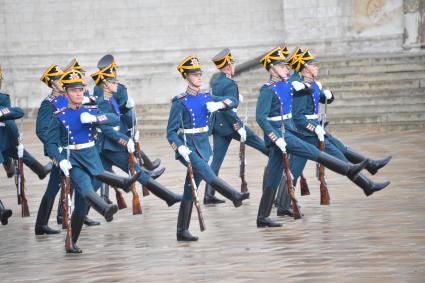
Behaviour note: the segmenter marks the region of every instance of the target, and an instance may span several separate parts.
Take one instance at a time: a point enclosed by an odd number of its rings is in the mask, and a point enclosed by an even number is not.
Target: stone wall
[[[329,55],[333,53],[346,54],[386,52],[398,52],[402,50],[405,20],[402,0],[354,0],[348,1],[326,0],[232,0],[207,0],[203,1],[185,0],[176,1],[168,0],[95,0],[91,1],[79,0],[68,1],[54,0],[0,0],[0,62],[5,72],[4,91],[11,93],[16,103],[26,108],[36,108],[49,91],[39,80],[44,69],[54,62],[64,66],[73,56],[91,73],[96,70],[95,66],[98,59],[107,52],[113,53],[118,62],[120,79],[126,84],[137,103],[164,103],[184,89],[184,83],[175,69],[178,62],[190,54],[198,54],[206,72],[205,86],[214,71],[214,65],[208,60],[223,47],[230,47],[237,59],[242,62],[254,58],[279,43],[287,42],[291,48],[299,45],[311,47],[318,54]]]

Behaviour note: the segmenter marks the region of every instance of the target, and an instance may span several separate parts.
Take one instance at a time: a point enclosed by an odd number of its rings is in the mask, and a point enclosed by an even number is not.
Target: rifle
[[[65,198],[66,192],[66,183],[65,176],[63,175],[61,175],[61,180],[60,182],[61,190],[59,202],[59,207],[58,209],[62,210],[62,229],[67,229],[67,227],[68,223],[64,220],[64,215],[66,211],[65,205],[66,201],[66,196]]]
[[[29,217],[30,215],[27,198],[26,199],[25,188],[25,180],[23,166],[23,158],[18,155],[18,160],[14,159],[14,164],[16,173],[15,178],[15,183],[17,190],[17,194],[18,202],[21,206],[21,216],[24,217]],[[22,143],[23,134],[22,125],[23,121],[21,119],[21,128],[19,132],[18,145]]]
[[[201,233],[202,232],[206,229],[204,220],[200,205],[198,196],[196,183],[194,179],[193,170],[191,162],[187,162],[187,171],[188,177],[190,180],[190,182],[192,190],[192,197],[197,211],[200,228]],[[180,114],[182,127],[183,134],[184,144],[187,148],[187,142],[186,135],[184,131],[184,126],[182,116],[182,114]]]
[[[239,175],[241,179],[241,192],[248,192],[247,181],[246,183],[245,174],[245,168],[246,164],[245,153],[246,143],[241,141],[240,144],[239,153],[240,165],[239,170]],[[245,114],[245,120],[243,123],[243,127],[245,130],[245,123],[246,125],[248,119],[247,112],[247,105],[246,103]]]
[[[318,163],[316,163],[316,176],[320,182],[320,204],[323,205],[329,205],[330,203],[330,197],[327,186],[325,178],[325,169],[323,165]],[[323,114],[321,116],[321,125],[324,129],[326,121],[327,104],[327,100],[325,97],[325,110]],[[325,145],[324,141],[319,141],[319,148],[322,153],[325,149]]]
[[[133,195],[133,200],[132,198],[133,206],[133,215],[142,214],[142,210],[138,193],[137,193],[135,184],[134,182],[131,186],[131,191]],[[129,156],[129,172],[130,176],[134,175],[135,173],[135,160],[134,153],[130,153]]]
[[[141,149],[140,142],[138,141],[136,142],[135,140],[135,154],[136,154],[139,166],[142,168],[144,167],[144,163],[141,154]],[[131,133],[134,141],[134,136],[136,132],[137,128],[137,116],[136,109],[135,107],[133,108],[134,114],[132,117],[133,121],[133,125]],[[142,186],[142,192],[143,196],[148,196],[150,193],[148,189],[144,186]]]
[[[300,179],[300,186],[301,196],[311,195],[310,194],[309,188],[307,182],[307,181],[303,174],[301,174]]]
[[[117,203],[118,207],[119,210],[127,208],[127,205],[121,192],[115,187],[112,188],[115,190]]]
[[[286,152],[282,152],[282,156],[284,165],[284,170],[286,178],[288,194],[291,200],[293,211],[293,215],[294,219],[298,219],[302,218],[300,210],[300,206],[298,205],[298,201],[295,196],[291,173],[290,170],[289,161],[288,156]],[[284,131],[285,133],[283,118],[282,120],[281,128],[282,138],[284,137]],[[281,106],[281,115],[283,115],[283,110]]]
[[[68,176],[64,175],[65,190],[64,207],[63,219],[63,223],[65,223],[66,229],[65,250],[68,251],[72,250],[72,236],[71,215],[72,210],[71,191],[71,186],[70,177],[68,173]],[[68,131],[68,136],[67,157],[67,158],[68,163],[70,159],[69,138],[69,129]]]

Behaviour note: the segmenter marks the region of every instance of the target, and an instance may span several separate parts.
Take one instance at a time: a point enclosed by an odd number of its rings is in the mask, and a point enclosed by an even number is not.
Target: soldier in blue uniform
[[[269,159],[267,166],[266,183],[260,203],[257,219],[257,227],[278,227],[282,225],[275,222],[269,218],[269,217],[277,189],[282,178],[284,166],[283,163],[282,153],[286,152],[319,162],[333,171],[346,176],[351,180],[355,180],[359,172],[367,165],[368,160],[355,165],[342,161],[318,150],[317,147],[303,141],[296,136],[296,129],[292,117],[292,96],[296,97],[307,86],[299,82],[290,83],[288,80],[289,74],[289,67],[283,54],[281,46],[272,50],[262,57],[260,61],[266,70],[270,73],[271,79],[269,82],[261,87],[260,94],[257,102],[256,115],[257,122],[263,131],[265,143],[270,149]]]
[[[5,143],[7,139],[6,128],[6,121],[22,118],[24,114],[21,108],[17,107],[10,107],[10,99],[8,94],[2,93],[0,91],[0,145],[3,149],[3,143]],[[6,208],[0,199],[0,222],[4,225],[8,224],[8,219],[12,214],[12,210]],[[3,73],[0,65],[0,90],[1,88],[3,77]],[[0,151],[0,163],[5,162],[2,154]]]
[[[46,148],[49,156],[55,164],[59,166],[64,175],[70,176],[75,194],[75,207],[71,219],[73,247],[67,253],[82,253],[76,244],[89,206],[105,217],[106,221],[111,221],[118,209],[115,204],[107,204],[101,197],[96,194],[95,190],[100,187],[100,182],[104,182],[117,187],[125,183],[123,188],[126,192],[130,192],[130,186],[141,174],[136,174],[127,182],[124,178],[111,173],[105,172],[98,152],[95,146],[94,138],[96,127],[101,129],[103,134],[117,138],[113,127],[119,123],[119,117],[114,114],[103,114],[94,106],[86,106],[82,105],[84,94],[84,83],[82,74],[78,71],[70,70],[62,75],[60,80],[65,90],[65,95],[68,100],[67,106],[56,111],[49,125]]]
[[[121,127],[124,129],[126,126],[127,130],[127,135],[130,136],[131,130],[136,119],[135,114],[134,108],[135,104],[133,99],[129,95],[126,86],[118,81],[118,86],[117,91],[113,95],[119,107],[122,114],[123,114]],[[152,171],[159,167],[161,162],[159,158],[152,161],[142,150],[141,154],[144,164],[144,168],[153,172],[149,172],[152,177],[155,178],[159,177],[165,170],[165,168],[161,168],[157,171]],[[98,69],[101,70],[111,65],[116,77],[117,75],[117,70],[118,66],[114,58],[111,54],[107,54],[100,59],[97,65]],[[93,95],[97,95],[100,90],[99,86],[95,86],[94,93]]]
[[[265,145],[263,140],[254,133],[250,128],[243,124],[237,113],[237,106],[236,108],[219,110],[212,115],[211,130],[213,137],[213,158],[210,167],[217,176],[231,141],[234,139],[243,142],[268,156],[269,150]],[[241,97],[239,93],[237,82],[233,78],[235,73],[234,60],[229,49],[226,48],[213,57],[212,61],[221,72],[212,84],[212,92],[214,96],[225,97],[230,97],[239,102]],[[204,198],[204,204],[213,204],[225,202],[219,199],[214,196],[215,190],[207,183]]]
[[[12,178],[15,173],[15,170],[11,160],[14,158],[18,158],[18,155],[23,158],[24,164],[29,167],[32,171],[38,175],[39,179],[44,179],[50,171],[52,166],[51,162],[44,166],[31,155],[24,147],[22,143],[20,135],[19,130],[14,120],[8,120],[4,125],[2,129],[3,133],[3,137],[0,141],[0,152],[2,152],[3,165],[6,171],[8,178]],[[5,112],[11,105],[11,103],[9,95],[0,93],[0,107],[5,107]],[[1,84],[3,79],[0,79],[0,90],[1,88]]]
[[[200,91],[202,84],[202,74],[201,67],[197,58],[193,56],[189,56],[180,63],[177,68],[179,72],[187,82],[188,86],[185,92],[173,98],[167,128],[167,139],[173,149],[176,153],[176,159],[186,166],[189,161],[192,164],[196,186],[203,180],[227,198],[231,200],[236,208],[243,204],[241,202],[249,197],[249,193],[241,193],[232,188],[228,183],[216,176],[213,170],[209,167],[208,163],[211,153],[211,149],[208,137],[210,113],[227,108],[235,108],[238,104],[238,100],[232,97],[218,97],[211,95],[207,92]],[[193,204],[192,191],[188,174],[184,186],[183,199],[180,206],[177,224],[177,241],[196,241],[199,237],[192,236],[188,229],[189,227]],[[183,135],[187,136],[187,144],[185,144]]]
[[[302,82],[312,86],[303,90],[301,95],[294,97],[293,104],[293,119],[302,139],[307,142],[317,147],[319,146],[319,141],[324,141],[325,145],[325,151],[329,154],[337,158],[346,162],[358,163],[365,160],[369,160],[368,164],[365,168],[372,174],[376,174],[378,170],[386,165],[390,161],[391,156],[381,160],[372,160],[354,151],[339,140],[326,132],[319,119],[319,103],[330,103],[334,100],[334,96],[328,89],[324,89],[319,81],[316,80],[319,68],[318,61],[308,50],[303,51],[299,47],[290,60],[291,67],[299,74],[297,77]],[[377,183],[370,180],[363,174],[359,174],[354,181],[358,186],[362,188],[367,196],[388,186],[391,182]],[[301,173],[307,161],[299,156],[291,156],[291,168],[293,171],[295,181]]]
[[[91,75],[97,86],[99,87],[97,93],[97,104],[100,110],[104,113],[111,113],[119,117],[120,122],[115,128],[118,139],[109,137],[100,133],[99,143],[100,153],[104,167],[109,170],[114,165],[118,167],[125,172],[129,172],[129,158],[130,154],[134,154],[135,147],[135,143],[134,137],[129,137],[126,135],[127,127],[120,128],[124,124],[121,120],[123,115],[118,104],[113,95],[113,93],[117,92],[118,84],[115,73],[111,64],[103,69]],[[163,200],[170,206],[181,200],[182,197],[172,192],[155,180],[136,163],[135,170],[142,173],[138,181],[155,195]]]

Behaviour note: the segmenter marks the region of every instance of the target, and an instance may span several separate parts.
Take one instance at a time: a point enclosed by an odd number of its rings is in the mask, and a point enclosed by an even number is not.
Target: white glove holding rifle
[[[282,138],[278,138],[275,143],[283,153],[286,153],[286,145],[287,145],[284,139]]]
[[[61,161],[60,160],[59,166],[62,171],[64,174],[64,175],[68,177],[69,175],[69,171],[72,167],[71,163],[67,160],[65,159]]]
[[[319,140],[319,141],[323,142],[325,137],[325,131],[321,125],[317,125],[314,130]]]
[[[178,147],[178,153],[184,158],[186,162],[190,162],[190,160],[189,155],[191,154],[191,150],[187,147],[183,145],[182,145]]]

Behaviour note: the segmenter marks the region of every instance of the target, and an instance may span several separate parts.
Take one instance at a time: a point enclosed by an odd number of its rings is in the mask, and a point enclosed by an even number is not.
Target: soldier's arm
[[[117,93],[113,95],[116,100],[121,112],[123,113],[127,113],[130,109],[127,108],[126,105],[128,98],[128,94],[126,86],[122,85],[124,84],[119,84],[118,86]]]
[[[311,94],[306,91],[301,90],[303,91],[295,92],[294,93],[292,107],[293,120],[297,128],[303,129],[304,128],[312,132],[314,132],[316,124],[309,122],[309,120],[304,116],[309,114],[311,114],[306,112],[306,106],[310,97]]]
[[[235,111],[232,110],[234,109],[229,109],[224,111],[226,120],[232,125],[234,130],[236,131],[243,127],[243,123],[242,122]],[[236,83],[232,82],[231,82],[223,89],[224,97],[231,98],[239,103],[239,96],[237,87]],[[236,107],[233,108],[236,109]]]
[[[127,144],[130,138],[124,134],[119,131],[115,130],[113,126],[106,124],[98,124],[97,127],[98,128],[102,131],[102,134],[121,145],[125,148],[127,147]],[[118,123],[114,125],[119,127],[119,123]]]
[[[273,95],[268,87],[262,87],[259,97],[257,101],[256,110],[256,120],[258,124],[265,134],[274,142],[277,140],[280,135],[278,133],[270,123],[267,119],[269,114],[273,99]]]
[[[19,130],[14,120],[8,120],[4,122],[6,127],[6,129],[10,135],[13,139],[16,145],[18,145],[18,143],[20,136]]]
[[[177,132],[182,126],[182,117],[185,118],[183,114],[184,109],[180,102],[176,100],[177,101],[173,101],[171,106],[167,127],[167,139],[173,150],[177,152],[178,147],[182,145],[184,145],[184,143],[180,138]]]
[[[42,143],[45,144],[47,143],[49,125],[53,115],[53,108],[51,104],[48,100],[44,100],[41,104],[38,113],[36,121],[36,134]]]
[[[114,126],[120,123],[118,122],[120,121],[118,115],[117,115],[113,113],[103,113],[100,110],[96,116],[96,121],[95,123],[97,127],[99,127],[103,125],[108,126]]]
[[[49,124],[48,132],[47,137],[48,135],[46,146],[46,150],[48,155],[56,166],[59,162],[65,159],[61,154],[59,151],[59,148],[62,147],[61,140],[61,129],[62,125],[56,117],[52,117],[52,118]]]
[[[323,104],[328,103],[326,104],[331,104],[334,100],[334,96],[332,92],[328,89],[321,89],[319,102]],[[327,96],[332,96],[329,98],[327,99]],[[327,100],[326,102],[326,98]]]
[[[6,107],[0,106],[0,122],[2,122],[8,120],[13,120],[21,118],[24,116],[24,113],[22,109],[18,107]]]

